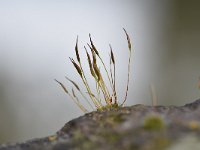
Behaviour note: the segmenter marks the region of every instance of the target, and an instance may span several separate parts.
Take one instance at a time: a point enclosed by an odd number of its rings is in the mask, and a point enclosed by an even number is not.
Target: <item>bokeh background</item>
[[[109,48],[107,44],[111,43],[113,47],[117,63],[117,89],[122,101],[125,91],[125,85],[127,78],[127,67],[128,55],[127,42],[122,27],[126,28],[131,38],[134,50],[131,69],[130,89],[126,105],[133,105],[139,103],[151,105],[151,101],[150,84],[154,85],[158,99],[158,105],[183,105],[199,98],[200,94],[198,87],[198,81],[200,74],[200,1],[196,0],[139,0],[98,0],[94,1],[90,0],[77,0],[71,1],[59,0],[55,1],[51,0],[30,1],[20,0],[16,1],[12,0],[0,1],[0,143],[9,142],[19,142],[34,138],[42,137],[53,134],[61,128],[66,122],[83,114],[54,81],[55,78],[63,82],[70,88],[70,84],[64,78],[66,75],[81,84],[80,80],[76,74],[74,69],[70,63],[68,57],[74,57],[74,48],[76,36],[79,35],[80,52],[84,60],[85,57],[83,46],[89,41],[88,35],[90,32],[107,65]],[[82,60],[84,66],[87,67],[86,61]]]

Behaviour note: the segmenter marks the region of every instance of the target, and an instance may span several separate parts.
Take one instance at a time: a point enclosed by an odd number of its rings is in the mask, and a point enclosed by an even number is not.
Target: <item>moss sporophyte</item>
[[[114,54],[111,45],[109,45],[110,51],[109,59],[110,59],[109,71],[103,60],[99,52],[99,51],[94,44],[90,34],[89,33],[89,37],[90,45],[88,42],[87,45],[90,51],[90,55],[86,46],[84,46],[85,51],[87,56],[87,60],[91,76],[94,80],[96,85],[96,89],[91,89],[91,88],[87,80],[84,70],[82,66],[81,59],[79,55],[78,41],[78,37],[77,36],[75,48],[76,60],[70,57],[69,59],[76,70],[82,81],[85,87],[86,92],[82,92],[82,90],[81,90],[76,82],[67,77],[65,78],[72,84],[73,88],[69,91],[64,84],[59,81],[55,79],[56,82],[61,86],[64,91],[75,103],[84,113],[88,112],[88,110],[84,107],[75,92],[79,92],[83,99],[85,100],[92,110],[102,110],[121,107],[123,106],[127,99],[128,90],[129,86],[130,71],[131,53],[132,53],[131,46],[131,42],[128,34],[126,30],[124,29],[123,29],[127,38],[129,53],[127,79],[125,94],[124,98],[121,104],[119,104],[116,88],[116,66]],[[103,70],[106,74],[106,80],[110,83],[106,84],[105,81],[105,77],[102,76],[102,72],[100,70],[100,64],[103,68]],[[100,63],[99,65],[97,62],[97,58]]]

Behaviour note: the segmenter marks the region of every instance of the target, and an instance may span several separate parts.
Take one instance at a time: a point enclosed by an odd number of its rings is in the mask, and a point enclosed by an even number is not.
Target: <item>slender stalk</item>
[[[103,105],[97,101],[89,94],[89,95],[96,107],[97,108],[99,108]],[[83,77],[82,80],[83,82],[86,86],[86,90],[87,88],[88,93],[92,93],[88,84],[86,80],[85,81]]]
[[[125,97],[123,103],[121,105],[123,106],[125,102],[127,99],[128,91],[129,87],[130,73],[130,69],[131,55],[131,50],[130,52],[128,64],[128,76],[126,90]]]
[[[92,93],[87,81],[86,77],[83,70],[80,59],[78,49],[78,37],[77,37],[75,49],[77,60],[78,61],[81,74],[81,78],[88,92],[88,93]],[[97,101],[90,95],[89,95],[96,107],[97,108],[101,107],[101,104]],[[73,62],[75,61],[71,62],[74,64]],[[76,65],[75,66],[76,68]]]
[[[157,98],[156,90],[153,84],[153,83],[150,84],[150,88],[152,99],[152,106],[156,106],[158,101]]]
[[[64,77],[69,81],[70,81],[79,92],[89,105],[94,111],[94,109],[92,105],[86,97],[82,92],[78,85],[72,80],[67,77]]]
[[[93,60],[93,64],[91,61],[90,56],[87,51],[86,47],[83,48],[85,48],[88,60],[88,64],[89,64],[90,71],[95,80],[96,84],[96,88],[98,96],[98,99],[100,99],[100,95],[99,86],[104,96],[105,101],[107,98],[108,100],[109,94],[109,93],[105,88],[105,84],[102,77],[99,69],[97,65],[96,58],[96,54],[90,46],[89,46],[92,53]]]
[[[55,81],[60,84],[60,85],[63,89],[75,103],[84,113],[88,112],[86,108],[80,103],[79,99],[76,95],[76,91],[77,89],[79,93],[79,97],[81,95],[86,101],[93,110],[94,110],[93,106],[94,106],[99,110],[103,110],[107,108],[108,107],[109,108],[123,106],[127,99],[127,96],[129,88],[131,57],[131,44],[129,36],[126,31],[127,30],[123,29],[126,35],[128,44],[129,51],[128,66],[128,73],[126,89],[125,96],[123,101],[121,105],[119,105],[117,101],[116,82],[116,67],[115,60],[111,45],[109,45],[110,47],[110,68],[107,69],[107,68],[103,60],[95,46],[91,38],[91,36],[89,33],[90,44],[88,44],[89,47],[91,51],[90,55],[84,45],[84,47],[86,51],[88,61],[90,72],[92,76],[95,80],[96,86],[96,90],[94,94],[91,89],[89,84],[82,66],[81,59],[79,55],[78,44],[78,37],[77,35],[76,43],[75,47],[76,61],[72,58],[70,58],[70,60],[75,68],[77,72],[80,76],[83,83],[86,89],[86,93],[89,94],[89,97],[93,103],[93,104],[90,103],[88,99],[88,95],[87,98],[82,91],[76,83],[70,79],[66,77],[67,80],[71,82],[76,89],[75,92],[73,88],[70,92],[69,92],[64,85],[60,82],[56,80]],[[100,71],[100,66],[103,66],[103,72],[106,72],[106,80],[102,76],[101,72]],[[101,65],[97,64],[97,59],[99,59]],[[90,56],[92,54],[92,58],[91,60]],[[105,81],[110,82],[106,84]],[[104,99],[105,103],[101,101]],[[105,107],[102,105],[106,103]],[[110,69],[110,72],[108,72],[108,69]],[[99,58],[96,58],[96,54],[97,56]]]
[[[110,85],[111,89],[112,87],[111,80],[107,69],[101,57],[102,56],[100,56],[98,51],[93,43],[92,38],[91,40],[91,35],[89,34],[90,41],[92,48],[95,52],[99,58],[101,62],[102,63],[107,75]],[[87,45],[91,48],[89,44]]]
[[[89,112],[86,110],[88,109],[85,109],[83,105],[79,102],[79,100],[74,98],[69,92],[64,85],[65,84],[63,84],[57,80],[55,79],[56,82],[62,87],[66,94],[68,94],[70,97],[79,108],[85,113]]]
[[[101,104],[100,92],[99,85],[96,81],[96,85],[97,97],[98,100]]]
[[[111,80],[107,69],[101,57],[99,56],[98,56],[101,62],[102,63],[107,75],[111,88],[112,87]]]
[[[113,86],[114,82],[112,70],[112,64],[111,55],[109,55],[110,59],[110,72],[112,84]]]
[[[107,104],[109,104],[108,99],[110,99],[109,91],[108,90],[101,75],[99,68],[97,67],[96,60],[96,53],[95,55],[94,51],[92,51],[93,57],[93,68],[95,73],[97,77],[97,81],[96,81],[99,85],[103,93],[104,97],[105,100]]]
[[[77,97],[74,98],[69,92],[68,94],[70,97],[81,110],[85,113],[89,112],[88,111],[88,110],[83,107],[83,106],[79,101]],[[76,98],[76,99],[75,100],[75,98]]]
[[[122,107],[127,99],[127,97],[129,86],[130,74],[130,70],[131,58],[131,52],[132,52],[131,48],[131,44],[129,35],[128,35],[126,30],[123,28],[124,31],[126,35],[128,44],[129,51],[129,55],[128,68],[128,76],[126,90],[124,101],[123,101],[121,105]]]
[[[115,67],[115,63],[114,65],[114,94],[115,100],[115,104],[117,104],[117,100],[116,87],[116,73],[115,69],[116,71]]]
[[[83,70],[81,64],[80,65],[81,71],[82,69],[83,76],[82,80],[85,85],[88,92],[88,93],[92,93],[86,78]],[[90,95],[89,95],[93,102],[97,108],[101,107],[101,104],[97,101]]]
[[[115,60],[114,56],[111,45],[109,45],[110,47],[111,54],[111,58],[114,69],[114,80],[113,87],[114,101],[115,99],[114,103],[117,104],[117,100],[116,87],[116,73],[115,64]]]
[[[91,51],[93,58],[93,64],[92,66],[96,75],[97,75],[97,79],[96,79],[101,88],[106,102],[108,101],[106,100],[110,98],[110,96],[109,91],[105,83],[104,82],[104,81],[98,68],[96,62],[96,54],[99,58],[99,54],[98,52],[94,46],[93,44],[92,44],[94,48],[93,48],[88,44],[89,47]],[[106,69],[105,66],[104,64],[104,69]],[[112,86],[111,87],[112,89]]]

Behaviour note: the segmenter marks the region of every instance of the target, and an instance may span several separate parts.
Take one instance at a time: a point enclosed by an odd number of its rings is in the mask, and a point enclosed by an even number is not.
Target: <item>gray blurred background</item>
[[[81,84],[80,80],[76,74],[74,69],[70,63],[68,57],[74,57],[74,48],[76,36],[79,35],[79,44],[84,67],[87,67],[85,57],[83,46],[89,41],[88,34],[91,33],[96,45],[101,51],[102,56],[108,65],[108,55],[109,49],[108,44],[111,43],[113,47],[117,63],[117,89],[121,102],[124,95],[127,76],[127,67],[128,55],[127,42],[122,27],[126,28],[131,38],[134,50],[131,71],[130,89],[126,105],[133,105],[139,103],[150,105],[151,101],[150,84],[153,84],[156,90],[159,105],[183,105],[199,98],[200,94],[198,87],[198,79],[200,75],[200,1],[174,0],[101,0],[79,0],[69,1],[59,0],[55,1],[51,0],[29,1],[17,0],[19,1],[9,0],[5,1],[1,0],[0,3],[0,143],[9,142],[19,142],[38,137],[42,137],[53,134],[61,128],[66,122],[83,114],[79,109],[54,81],[55,78],[63,82],[70,88],[70,84],[64,78],[66,75]]]

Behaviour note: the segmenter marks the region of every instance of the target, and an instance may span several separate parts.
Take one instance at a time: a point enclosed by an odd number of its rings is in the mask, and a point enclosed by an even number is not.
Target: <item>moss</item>
[[[108,110],[115,109],[119,108],[119,106],[116,102],[116,104],[106,105],[101,107],[97,109],[97,111],[101,111]]]
[[[107,142],[105,143],[111,143],[111,144],[115,143],[120,139],[120,135],[115,133],[115,134],[112,133],[108,131],[109,132],[103,132],[99,135]]]
[[[78,130],[74,132],[72,140],[73,145],[75,146],[79,145],[79,148],[82,149],[89,149],[87,150],[94,149],[96,147],[95,143],[94,143],[87,138],[89,137],[87,137],[79,130]]]
[[[157,115],[151,115],[147,117],[144,119],[144,121],[143,128],[147,130],[160,130],[164,128],[165,126],[163,121],[161,117]]]
[[[102,117],[101,120],[98,121],[100,127],[105,128],[105,127],[109,127],[111,128],[118,125],[123,122],[124,122],[125,118],[124,120],[123,114],[115,113],[117,112],[113,112],[111,113],[107,116]]]
[[[169,139],[165,138],[155,138],[154,140],[154,144],[152,144],[152,149],[156,149],[163,150],[167,148],[170,144],[170,143]]]
[[[109,45],[110,49],[110,70],[108,70],[99,52],[94,44],[90,34],[89,33],[90,44],[87,44],[88,48],[90,49],[91,53],[89,54],[87,49],[84,45],[85,52],[86,50],[87,59],[86,63],[88,63],[90,72],[90,78],[94,79],[96,87],[96,90],[92,90],[88,83],[86,79],[84,68],[82,66],[82,62],[80,58],[79,51],[78,40],[78,36],[77,36],[75,48],[76,59],[69,57],[70,60],[75,69],[76,70],[84,85],[89,97],[88,98],[92,101],[90,102],[83,93],[82,90],[76,82],[72,80],[67,77],[66,78],[73,86],[74,87],[70,90],[62,83],[59,81],[55,79],[56,82],[61,86],[64,91],[74,102],[84,113],[87,113],[91,111],[86,109],[86,108],[81,102],[76,94],[76,91],[80,93],[83,99],[86,100],[87,104],[89,105],[91,110],[94,110],[94,105],[96,109],[100,111],[113,109],[114,108],[119,108],[118,103],[116,87],[116,64],[113,51],[111,45]],[[125,33],[128,45],[129,52],[128,64],[127,69],[128,67],[127,77],[128,75],[126,86],[126,90],[125,97],[121,105],[122,106],[123,106],[127,99],[127,98],[129,83],[131,64],[131,57],[132,53],[131,46],[131,42],[128,34],[126,30],[123,27],[123,29]],[[102,66],[103,68],[103,72],[107,74],[105,75],[108,80],[109,84],[105,82],[105,78],[99,68]],[[106,102],[106,106],[102,106],[105,104]],[[111,89],[108,88],[110,85]]]
[[[115,113],[111,114],[108,118],[108,120],[112,121],[114,123],[120,123],[124,121],[123,115],[121,114],[113,114]]]
[[[72,139],[73,143],[76,143],[77,141],[81,141],[85,140],[85,138],[83,134],[82,134],[80,130],[78,130],[73,133],[73,138]]]
[[[155,137],[157,138],[152,138],[152,139],[142,146],[140,146],[142,150],[166,150],[171,144],[170,140],[168,138],[162,137]],[[133,144],[131,148],[133,149],[132,147],[136,146],[134,145]]]

